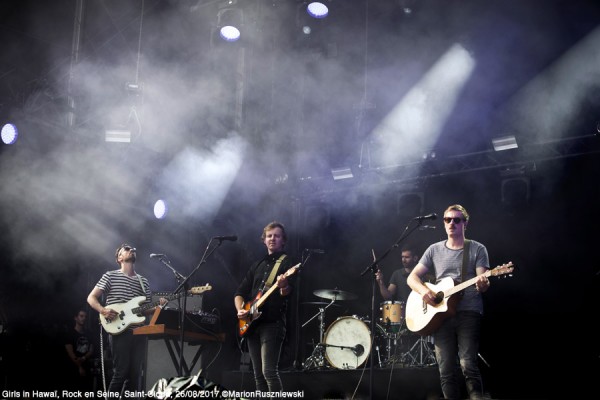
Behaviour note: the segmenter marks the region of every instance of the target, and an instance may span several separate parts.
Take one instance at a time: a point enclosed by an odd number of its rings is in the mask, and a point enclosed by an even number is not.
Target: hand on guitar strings
[[[490,282],[488,278],[488,277],[483,274],[479,275],[476,284],[476,288],[478,292],[482,293],[488,290],[490,286]]]

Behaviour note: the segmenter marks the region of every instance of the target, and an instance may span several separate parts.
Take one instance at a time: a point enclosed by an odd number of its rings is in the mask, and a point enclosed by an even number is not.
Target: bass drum
[[[340,369],[355,369],[362,365],[370,356],[371,346],[371,337],[369,327],[362,321],[353,315],[339,318],[329,326],[325,334],[324,340],[326,347],[325,355],[329,363],[334,367]]]

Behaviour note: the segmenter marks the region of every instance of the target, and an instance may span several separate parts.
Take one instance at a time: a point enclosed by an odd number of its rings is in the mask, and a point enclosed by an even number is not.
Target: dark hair
[[[272,221],[264,227],[263,232],[261,236],[261,240],[264,241],[266,237],[266,232],[273,229],[278,228],[282,229],[282,236],[285,242],[287,242],[287,234],[285,228],[283,224],[277,221]]]

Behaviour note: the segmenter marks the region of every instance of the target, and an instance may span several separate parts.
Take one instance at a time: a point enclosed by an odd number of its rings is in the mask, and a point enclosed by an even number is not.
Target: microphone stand
[[[372,284],[371,313],[370,329],[373,336],[376,332],[375,327],[376,310],[375,306],[376,286],[375,273],[379,270],[378,263],[385,259],[393,249],[399,247],[400,243],[406,239],[411,234],[422,225],[423,219],[416,218],[410,221],[401,235],[390,248],[383,253],[383,255],[378,258],[374,257],[373,262],[368,266],[363,271],[360,275],[361,276],[365,275],[368,271],[372,271]],[[369,398],[373,400],[374,373],[373,373],[375,362],[375,354],[373,346],[371,346],[370,357]],[[409,230],[409,226],[413,221],[417,221],[417,224]]]
[[[178,375],[181,377],[182,375],[184,359],[185,325],[185,318],[187,298],[187,293],[183,297],[182,305],[180,308],[180,339]],[[183,289],[187,292],[188,288],[187,283],[190,279],[206,261],[209,256],[222,244],[223,239],[218,239],[219,241],[218,245],[214,247],[209,251],[212,241],[216,238],[211,238],[200,261],[193,271],[186,277],[182,280],[177,288],[174,292],[175,295]]]
[[[301,280],[302,272],[304,266],[308,261],[312,253],[310,251],[304,259],[304,254],[307,250],[303,250],[301,259],[301,263],[296,280],[295,295],[295,316],[296,320],[295,329],[295,341],[294,358],[293,365],[294,369],[298,370],[302,369],[302,364],[299,359],[300,344],[300,314],[299,312]]]
[[[169,268],[173,273],[175,277],[175,279],[179,282],[185,278],[176,270],[171,266],[170,262],[166,256],[160,256],[159,261]]]

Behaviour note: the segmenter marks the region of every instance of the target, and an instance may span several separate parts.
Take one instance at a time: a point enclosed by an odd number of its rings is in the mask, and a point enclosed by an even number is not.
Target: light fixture
[[[129,143],[131,142],[131,131],[122,129],[114,129],[110,130],[105,130],[105,142]]]
[[[18,130],[17,128],[14,124],[10,123],[6,123],[2,128],[1,132],[1,136],[2,142],[8,145],[13,144],[15,143],[18,137]]]
[[[495,151],[502,151],[510,149],[518,148],[518,143],[517,145],[516,137],[513,135],[508,135],[510,136],[505,136],[496,138],[492,140],[493,147]]]
[[[227,42],[234,42],[239,40],[241,36],[241,31],[243,23],[243,10],[233,7],[237,5],[237,0],[228,0],[217,13],[217,25],[220,37]]]
[[[354,176],[351,169],[352,168],[346,167],[342,168],[334,169],[331,170],[332,174],[334,180],[340,180],[353,178]]]
[[[153,209],[154,215],[156,219],[161,219],[165,218],[168,211],[168,209],[167,204],[165,200],[160,199],[159,198],[154,205]]]
[[[320,2],[312,2],[308,4],[307,9],[307,13],[314,18],[318,18],[318,19],[327,17],[329,11],[327,6],[324,4]]]

